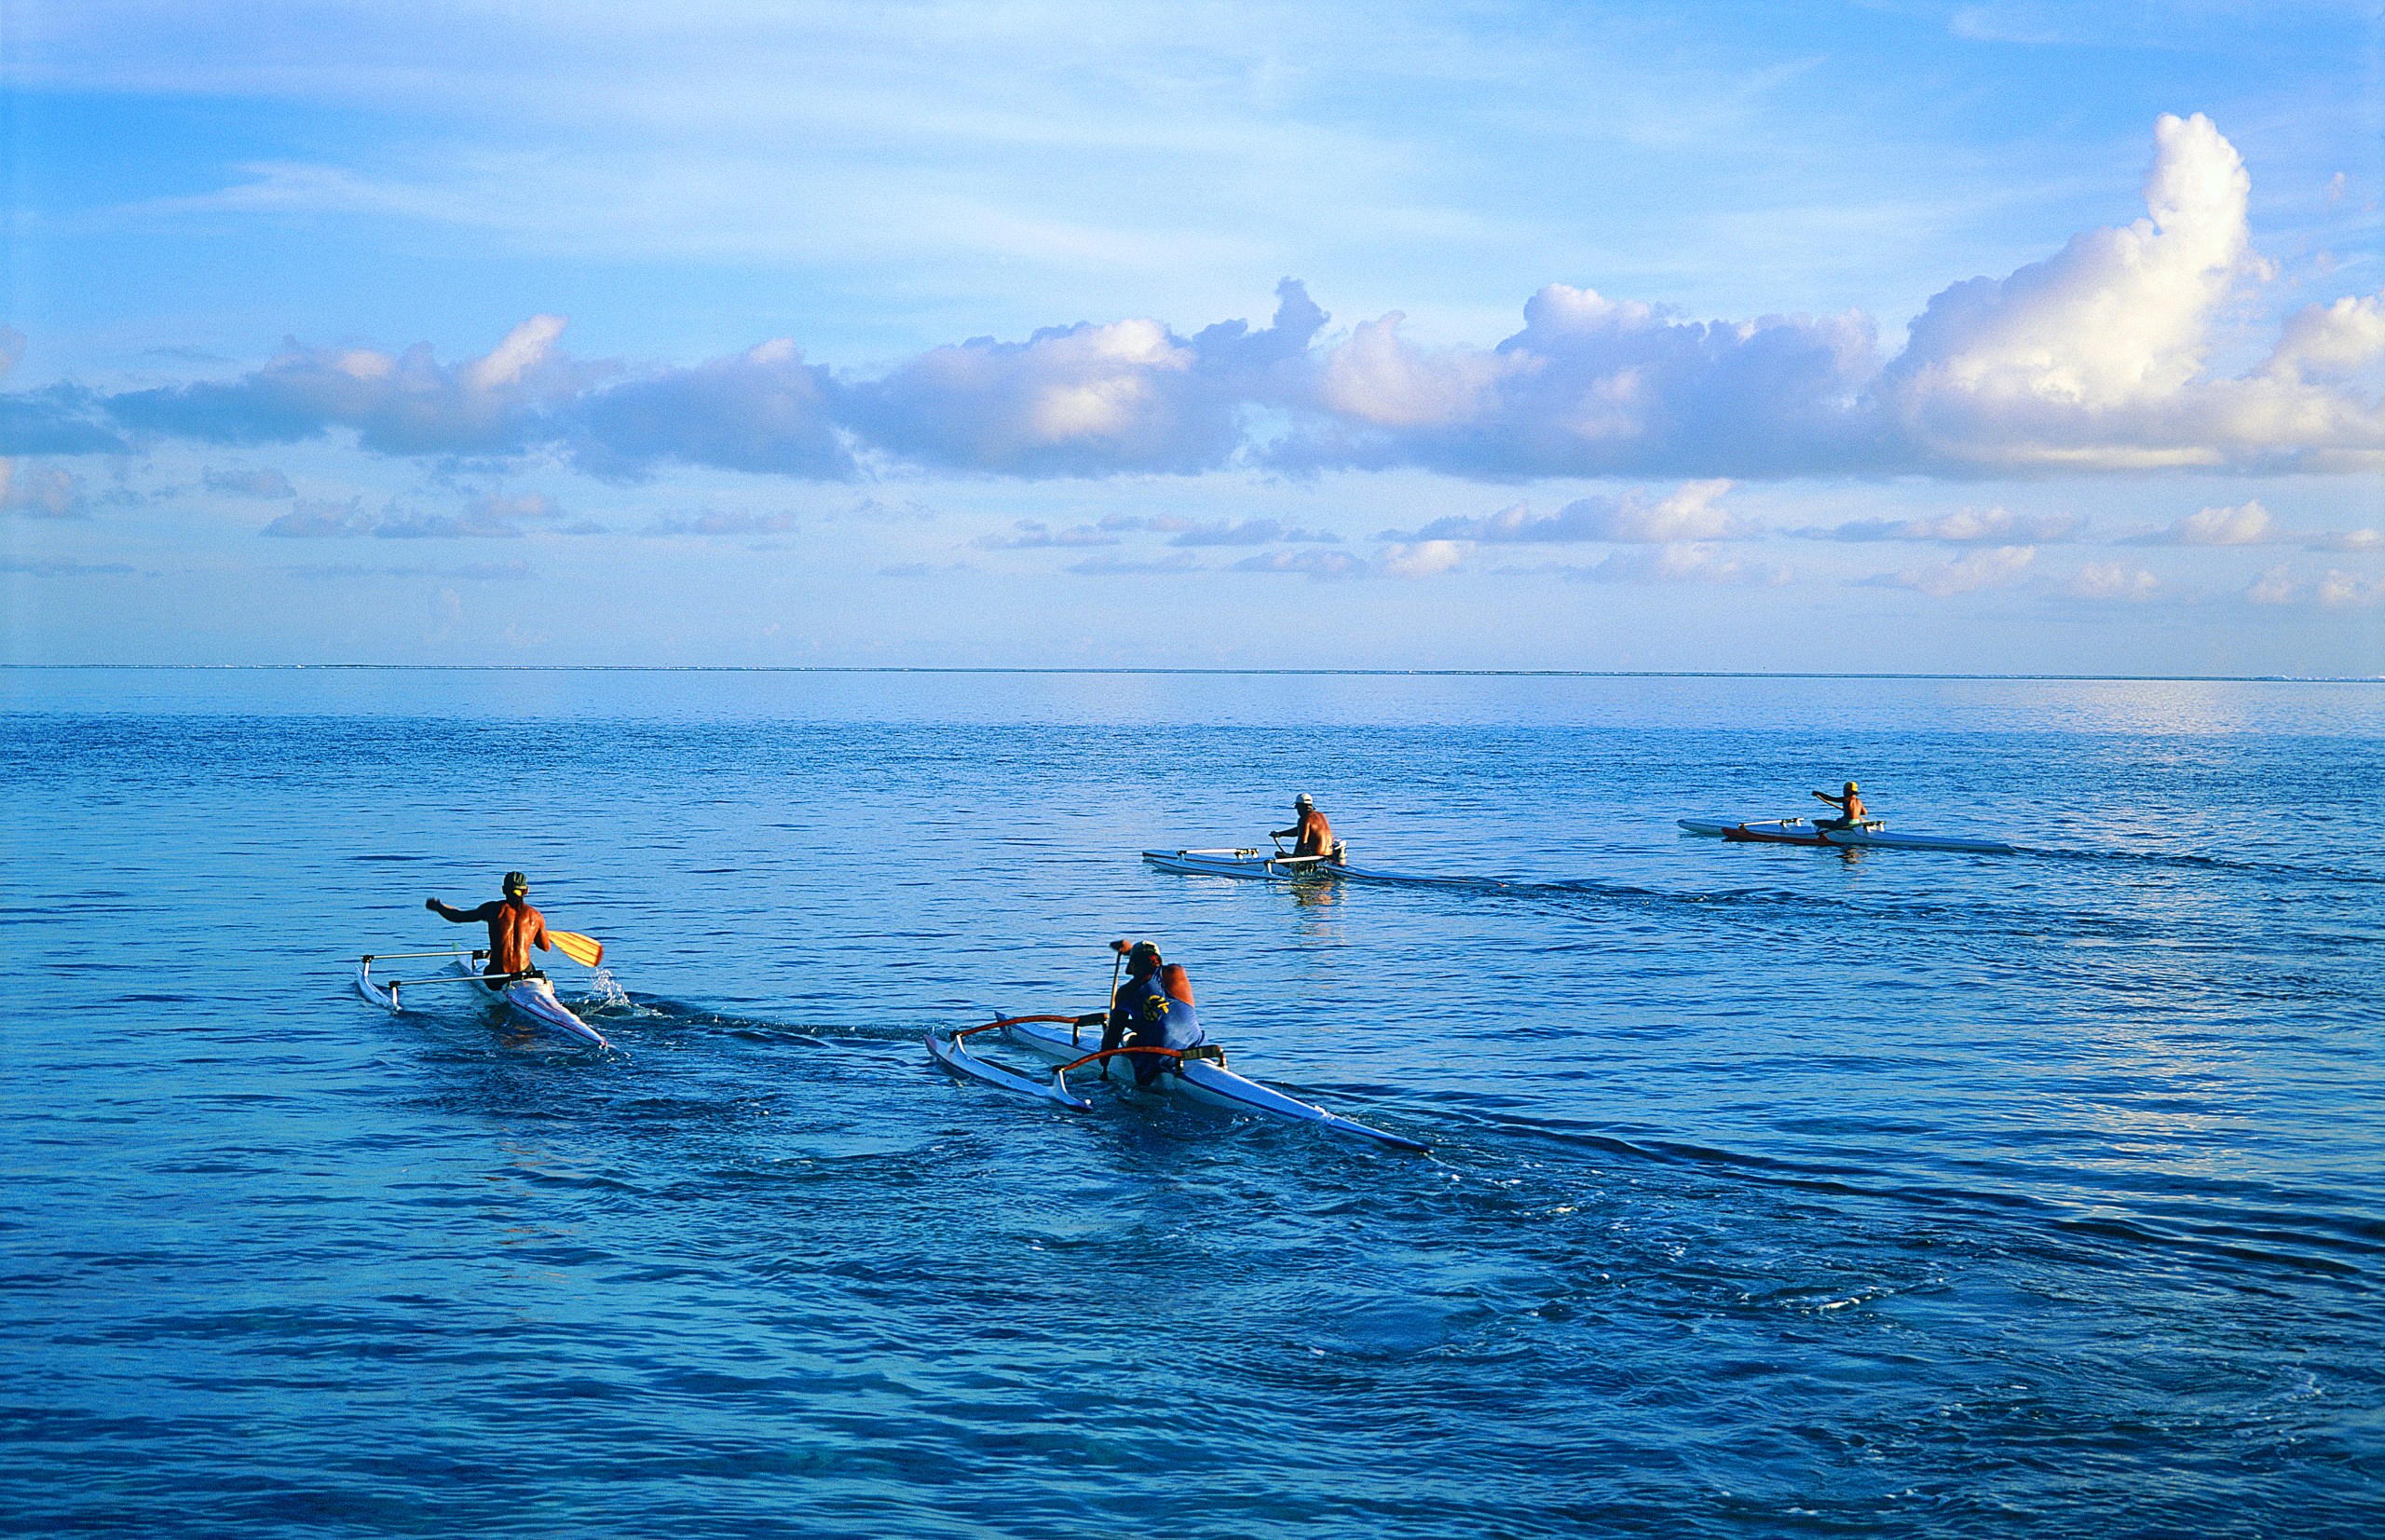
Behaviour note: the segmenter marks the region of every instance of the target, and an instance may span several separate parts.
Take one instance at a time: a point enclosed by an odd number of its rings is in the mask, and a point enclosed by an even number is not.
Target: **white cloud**
[[[1724,586],[1784,584],[1792,575],[1785,566],[1728,555],[1712,544],[1681,543],[1615,553],[1590,566],[1563,569],[1564,575],[1581,581],[1646,583],[1693,583]]]
[[[2304,581],[2283,566],[2269,568],[2245,591],[2244,597],[2253,604],[2268,606],[2312,606],[2324,608],[2369,607],[2385,601],[2385,580],[2331,568],[2313,581]]]
[[[1427,539],[1410,543],[1397,543],[1387,546],[1379,560],[1377,568],[1385,576],[1398,579],[1416,579],[1438,576],[1454,570],[1464,562],[1469,548],[1463,542],[1446,539]]]
[[[2283,538],[2276,529],[2269,512],[2256,499],[2239,505],[2206,508],[2180,519],[2161,530],[2133,538],[2125,543],[2152,545],[2213,546],[2242,546],[2270,543]]]
[[[1318,581],[1373,576],[1373,567],[1362,559],[1342,551],[1304,550],[1268,552],[1248,557],[1234,564],[1234,570],[1302,575]]]
[[[2326,305],[2310,304],[2288,320],[2266,370],[2296,383],[2308,378],[2349,378],[2385,357],[2385,294],[2360,297],[2345,296]]]
[[[344,427],[376,453],[504,457],[558,449],[598,476],[643,476],[663,460],[814,479],[852,479],[863,461],[1021,477],[1192,474],[1242,463],[1291,471],[1404,466],[1492,480],[1563,475],[1725,477],[2199,467],[2283,471],[2372,471],[2385,467],[2385,406],[2373,365],[2385,356],[2385,294],[2314,303],[2285,322],[2265,364],[2235,378],[2212,375],[2214,331],[2272,276],[2250,247],[2248,175],[2234,147],[2201,116],[2159,120],[2142,220],[2082,233],[2043,262],[1945,288],[1929,302],[1901,354],[1884,364],[1874,322],[1858,313],[1707,320],[1563,284],[1544,285],[1523,307],[1523,328],[1492,347],[1426,348],[1403,336],[1397,310],[1321,342],[1327,316],[1288,279],[1270,327],[1223,321],[1186,336],[1149,316],[1044,328],[1015,343],[983,337],[927,350],[877,375],[838,375],[813,365],[785,338],[692,367],[638,371],[563,354],[560,317],[533,315],[482,358],[443,366],[429,349],[297,348],[238,378],[101,398],[72,385],[0,397],[0,453],[82,453],[122,447],[120,429],[228,443],[285,443]],[[1518,530],[1477,520],[1480,538],[1713,539],[1736,533],[1682,518],[1629,531],[1630,518],[1665,511],[1586,499],[1545,522],[1513,510]],[[2031,542],[2054,537],[2020,521],[1969,538]]]
[[[2385,550],[2385,531],[2373,527],[2364,527],[2351,530],[2318,534],[2310,541],[2310,550],[2350,552]]]
[[[1405,540],[1461,539],[1483,543],[1552,543],[1600,542],[1639,544],[1746,538],[1762,534],[1761,526],[1719,506],[1733,482],[1719,479],[1686,482],[1658,499],[1635,490],[1615,497],[1588,497],[1570,502],[1552,515],[1535,516],[1523,502],[1480,517],[1446,516],[1411,534],[1386,531],[1383,538]]]
[[[2333,607],[2365,606],[2377,604],[2385,594],[2385,581],[2330,568],[2323,574],[2316,586],[2315,599],[2321,606]]]
[[[2246,211],[2251,182],[2237,153],[2206,116],[2158,120],[2155,159],[2145,186],[2147,218],[2077,236],[2060,253],[2000,279],[1975,279],[1942,291],[1914,325],[1908,348],[1887,371],[1882,396],[1923,458],[1985,468],[2036,466],[2117,470],[2168,466],[2290,465],[2345,470],[2385,457],[2385,415],[2371,397],[2305,384],[2302,370],[2336,366],[2364,344],[2367,318],[2359,307],[2296,321],[2268,367],[2238,379],[2206,375],[2214,319],[2241,284],[2268,279],[2271,270],[2251,253]]]
[[[1859,542],[1897,540],[1953,544],[1981,544],[2052,543],[2071,539],[2083,528],[2085,521],[2075,514],[2014,514],[1997,506],[1983,511],[1966,509],[1936,517],[1853,521],[1831,527],[1810,527],[1793,532],[1801,538]]]
[[[2009,586],[2024,577],[2035,561],[2036,549],[2026,546],[1991,548],[1971,552],[1948,562],[1923,568],[1907,569],[1865,579],[1866,585],[1904,588],[1940,598]]]
[[[1098,475],[1127,471],[1194,472],[1224,465],[1242,443],[1244,408],[1283,397],[1326,317],[1295,281],[1280,283],[1274,325],[1255,332],[1240,321],[1220,323],[1184,339],[1157,320],[1133,320],[1044,329],[1020,344],[985,338],[932,349],[879,379],[846,384],[839,392],[847,421],[879,447],[908,460],[957,469],[1036,476]]]
[[[2072,596],[2101,601],[2138,601],[2152,598],[2159,593],[2161,585],[2154,573],[2119,563],[2088,563],[2082,566],[2067,588]]]
[[[87,501],[81,479],[62,469],[0,457],[0,512],[46,519],[69,519],[85,517]]]

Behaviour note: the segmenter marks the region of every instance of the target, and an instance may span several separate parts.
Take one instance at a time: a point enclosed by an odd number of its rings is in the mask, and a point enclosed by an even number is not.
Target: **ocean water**
[[[213,1535],[2344,1535],[2385,1533],[2385,686],[2345,684],[1624,678],[0,670],[0,1532]],[[1096,1088],[1080,1115],[947,1077],[920,1040],[990,1013],[1097,1007],[1117,936],[1152,936],[1192,971],[1205,1023],[1243,1072],[1435,1146],[1419,1157]],[[355,957],[452,942],[422,899],[477,904],[515,866],[553,924],[603,937],[623,1000],[583,1007],[618,1051],[578,1053],[426,989],[394,1017],[351,992]],[[1154,873],[1140,848],[1247,844],[1312,791],[1366,865],[1506,879],[1478,888],[1268,885]],[[1675,816],[1781,817],[1850,774],[1898,829],[2000,832],[2016,856],[1759,848],[1681,836]],[[565,997],[592,1000],[590,974],[556,961]]]

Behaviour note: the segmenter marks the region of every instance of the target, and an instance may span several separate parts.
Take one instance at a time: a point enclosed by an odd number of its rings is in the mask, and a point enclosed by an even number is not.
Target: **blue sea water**
[[[2344,684],[1647,678],[19,670],[1,672],[0,1531],[166,1535],[2374,1535],[2385,1532],[2384,686]],[[1244,1072],[1435,1146],[1417,1157],[1109,1091],[1081,1115],[946,1077],[920,1045],[930,1028],[1101,1002],[1115,936],[1153,936],[1192,971],[1205,1024]],[[600,935],[626,1001],[585,1006],[618,1051],[578,1053],[427,991],[394,1017],[350,991],[355,957],[456,940],[422,899],[477,904],[512,866],[555,925]],[[1154,873],[1139,848],[1248,844],[1307,789],[1369,866],[1508,879],[1503,888],[1285,887]],[[1793,815],[1849,774],[1898,829],[2002,832],[2023,854],[1842,853],[1685,838],[1674,817]],[[554,963],[566,998],[590,999],[587,973]]]

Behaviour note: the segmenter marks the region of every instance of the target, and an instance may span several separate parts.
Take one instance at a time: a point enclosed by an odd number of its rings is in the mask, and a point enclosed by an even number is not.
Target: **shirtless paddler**
[[[543,915],[526,901],[527,879],[522,872],[510,871],[502,878],[502,898],[469,910],[457,909],[434,897],[426,900],[426,907],[455,923],[484,922],[489,933],[485,975],[519,975],[532,972],[529,952],[533,946],[542,950],[551,949]]]

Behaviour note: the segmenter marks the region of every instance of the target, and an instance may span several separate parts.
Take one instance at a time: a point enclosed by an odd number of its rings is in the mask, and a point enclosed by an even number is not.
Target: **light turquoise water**
[[[2378,1091],[2385,840],[2385,688],[2340,685],[1391,677],[7,671],[0,979],[0,1525],[12,1533],[805,1534],[2372,1534],[2385,1527],[2385,1097]],[[1243,1071],[1436,1146],[1424,1159],[1111,1096],[1077,1116],[946,1079],[919,1038],[991,1010],[1092,1009],[1121,935],[1154,935],[1192,970],[1205,1023]],[[515,865],[555,924],[601,935],[631,1003],[588,1009],[620,1052],[590,1056],[511,1034],[459,1003],[388,1017],[348,991],[355,955],[448,941],[422,897],[477,903]],[[1139,848],[1247,843],[1311,790],[1368,865],[1511,877],[1512,889],[1285,888],[1154,874]],[[1677,835],[1675,815],[1781,816],[1851,773],[1897,828],[2000,831],[2031,852],[1998,857],[1740,847]]]

